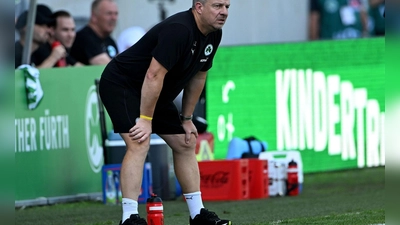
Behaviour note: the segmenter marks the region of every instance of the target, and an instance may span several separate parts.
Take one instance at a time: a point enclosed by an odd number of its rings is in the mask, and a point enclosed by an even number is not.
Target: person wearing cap
[[[45,58],[41,57],[36,53],[39,47],[47,42],[49,38],[49,29],[48,24],[52,22],[51,11],[47,6],[41,4],[37,5],[36,12],[35,22],[33,30],[32,42],[31,51],[30,49],[31,56],[31,60],[30,64],[38,68],[47,68],[51,67],[61,58],[65,56],[66,52],[64,47],[62,46],[53,49],[50,55]],[[15,42],[15,69],[22,64],[22,57],[25,41],[27,28],[28,12],[26,9],[18,18],[15,26],[19,34],[20,38],[19,40]]]
[[[110,36],[115,28],[118,16],[118,10],[116,2],[113,0],[93,0],[91,7],[91,15],[89,23],[79,31],[77,33],[76,38],[70,53],[74,58],[86,65],[106,65],[114,57],[118,54],[118,49],[116,43],[112,37]]]

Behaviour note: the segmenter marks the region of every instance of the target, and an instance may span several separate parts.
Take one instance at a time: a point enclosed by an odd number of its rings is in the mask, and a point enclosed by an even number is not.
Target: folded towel
[[[40,83],[39,76],[39,70],[36,68],[26,64],[19,66],[18,69],[23,70],[25,75],[25,83],[27,98],[28,108],[31,110],[35,109],[41,101],[43,97],[44,94]]]

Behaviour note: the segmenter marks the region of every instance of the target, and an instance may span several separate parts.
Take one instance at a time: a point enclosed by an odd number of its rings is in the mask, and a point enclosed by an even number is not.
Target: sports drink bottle
[[[66,67],[67,65],[65,57],[64,57],[60,59],[56,62],[56,66],[59,67]],[[61,45],[62,44],[58,41],[54,41],[52,44],[52,49],[54,49],[56,47]]]
[[[157,196],[157,195],[153,193],[150,198],[147,199],[146,207],[147,213],[147,223],[150,225],[164,225],[163,206],[161,198]]]
[[[298,174],[298,170],[297,163],[293,160],[291,160],[288,165],[287,174],[287,194],[290,196],[295,196],[299,194],[299,187]]]

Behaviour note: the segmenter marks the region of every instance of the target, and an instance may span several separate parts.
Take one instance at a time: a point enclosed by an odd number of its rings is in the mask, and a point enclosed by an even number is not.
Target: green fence
[[[301,151],[305,172],[311,172],[351,168],[371,167],[385,164],[384,143],[383,139],[385,102],[385,88],[384,39],[358,39],[356,40],[332,41],[229,47],[219,49],[213,67],[208,76],[206,92],[207,100],[206,113],[210,131],[215,134],[215,158],[220,159],[226,157],[229,141],[234,137],[244,137],[252,135],[268,142],[270,150],[285,150],[292,149]]]
[[[43,98],[36,109],[32,110],[28,109],[25,91],[25,83],[23,71],[15,71],[15,170],[16,177],[15,190],[15,200],[35,199],[41,197],[69,196],[84,193],[101,192],[101,175],[100,171],[103,164],[103,151],[101,143],[101,134],[97,104],[97,97],[94,82],[95,78],[99,78],[103,67],[84,67],[80,68],[44,69],[40,71],[40,82],[44,93]]]

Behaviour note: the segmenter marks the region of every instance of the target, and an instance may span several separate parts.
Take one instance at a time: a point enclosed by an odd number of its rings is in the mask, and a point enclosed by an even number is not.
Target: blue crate
[[[120,174],[121,164],[110,164],[102,166],[102,184],[103,204],[120,204],[122,200],[121,190],[120,183]],[[151,168],[151,164],[152,163],[148,162],[144,165],[142,185],[141,188],[141,193],[138,199],[138,203],[146,203],[147,199],[151,196],[152,192],[152,178],[151,174],[152,172]]]

